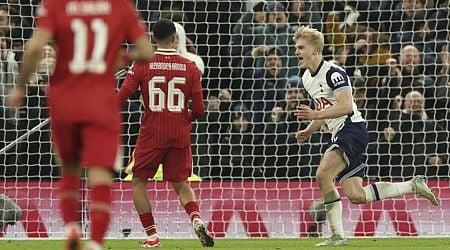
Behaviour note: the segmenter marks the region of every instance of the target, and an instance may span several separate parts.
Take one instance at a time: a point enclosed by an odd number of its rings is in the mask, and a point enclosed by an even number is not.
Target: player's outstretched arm
[[[9,101],[10,106],[19,107],[23,105],[23,98],[25,94],[25,85],[33,72],[35,72],[38,63],[40,59],[43,47],[47,44],[48,40],[52,38],[52,33],[44,29],[37,29],[34,34],[32,38],[28,41],[26,45],[22,64],[16,87],[10,96]]]
[[[138,90],[139,84],[142,80],[141,69],[140,71],[140,66],[134,63],[133,64],[130,68],[129,67],[128,73],[122,85],[119,90],[117,95],[119,103],[119,107],[122,108],[128,98]]]

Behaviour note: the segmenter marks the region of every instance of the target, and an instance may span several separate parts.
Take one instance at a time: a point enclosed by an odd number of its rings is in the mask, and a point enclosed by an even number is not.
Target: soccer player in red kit
[[[171,21],[163,19],[154,24],[153,37],[157,44],[157,49],[152,60],[142,64],[133,64],[118,94],[122,105],[139,87],[144,101],[145,109],[134,154],[134,165],[131,165],[133,174],[132,185],[134,204],[148,238],[140,247],[160,247],[160,240],[156,231],[155,223],[147,193],[147,186],[148,178],[154,177],[160,164],[163,163],[163,180],[172,182],[173,187],[179,198],[181,204],[189,216],[193,227],[203,246],[210,247],[214,245],[213,238],[205,227],[201,218],[194,191],[188,185],[187,180],[192,171],[191,134],[191,122],[204,114],[204,108],[200,72],[195,63],[183,57],[176,52],[177,37],[175,25]],[[188,109],[188,100],[192,98],[192,110]]]
[[[52,137],[62,164],[62,176],[59,183],[59,192],[60,206],[67,237],[66,249],[80,249],[80,196],[82,166],[86,168],[90,187],[90,225],[91,239],[88,243],[88,249],[102,249],[103,240],[110,221],[111,199],[111,184],[118,152],[120,129],[120,116],[115,88],[116,84],[114,76],[116,63],[121,54],[121,44],[127,41],[135,43],[135,48],[132,52],[130,59],[144,61],[151,59],[152,53],[145,27],[141,23],[133,6],[126,0],[44,0],[38,11],[37,28],[32,39],[27,44],[18,84],[10,98],[10,104],[17,107],[22,106],[25,93],[25,85],[40,59],[42,48],[50,39],[54,39],[57,47],[56,69],[50,80],[48,103],[50,110]]]

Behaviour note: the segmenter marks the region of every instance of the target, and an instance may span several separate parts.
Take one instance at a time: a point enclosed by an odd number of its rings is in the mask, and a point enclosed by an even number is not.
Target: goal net
[[[159,18],[168,18],[179,24],[180,53],[192,59],[203,73],[203,84],[206,114],[192,125],[193,175],[190,182],[197,195],[203,218],[216,237],[315,237],[329,235],[320,204],[321,196],[315,178],[315,173],[331,135],[325,126],[302,145],[295,139],[295,132],[306,127],[308,121],[295,119],[292,112],[298,104],[315,105],[303,88],[301,78],[303,71],[299,69],[292,39],[293,32],[301,25],[308,25],[324,33],[325,39],[324,58],[344,68],[350,77],[357,106],[367,121],[371,141],[366,153],[367,173],[364,184],[382,180],[395,182],[409,180],[416,175],[426,175],[429,185],[441,199],[441,206],[435,207],[423,198],[413,195],[362,205],[351,204],[338,187],[343,199],[345,233],[350,236],[450,236],[449,127],[450,46],[449,45],[449,0],[351,1],[293,0],[269,2],[251,1],[158,1],[136,0],[135,4],[149,30]],[[51,140],[45,90],[54,61],[54,51],[50,45],[46,47],[41,62],[27,89],[27,107],[12,110],[7,104],[7,94],[13,88],[22,58],[24,43],[30,38],[35,22],[34,16],[39,0],[27,1],[10,0],[0,3],[1,72],[0,79],[0,236],[7,238],[39,237],[44,238],[62,238],[63,233],[56,191],[60,173]],[[149,184],[149,193],[160,236],[167,238],[190,238],[196,237],[170,183],[162,182],[160,173]],[[113,219],[107,236],[112,238],[146,237],[132,203],[130,176],[122,172],[115,175]],[[143,109],[137,94],[129,100],[123,109],[123,146],[122,165],[126,166],[137,139]],[[87,199],[89,190],[83,185],[83,232],[88,236]],[[126,75],[125,69],[116,74],[118,87]]]

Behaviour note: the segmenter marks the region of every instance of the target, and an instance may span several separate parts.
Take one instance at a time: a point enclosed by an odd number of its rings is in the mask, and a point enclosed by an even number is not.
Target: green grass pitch
[[[437,250],[444,249],[450,249],[450,238],[364,238],[352,239],[349,240],[350,245],[343,247],[331,247],[331,249],[349,249],[368,250],[379,249],[410,250],[433,249]],[[313,238],[295,239],[216,239],[214,248],[221,249],[231,249],[235,250],[246,249],[272,249],[276,250],[291,249],[319,249],[313,246],[324,239]],[[6,240],[0,240],[0,250],[44,250],[63,249],[63,241],[59,240]],[[162,249],[202,249],[199,241],[194,239],[190,240],[162,239]],[[143,240],[121,239],[116,240],[107,240],[105,244],[105,250],[114,249],[122,250],[139,249],[139,244]]]

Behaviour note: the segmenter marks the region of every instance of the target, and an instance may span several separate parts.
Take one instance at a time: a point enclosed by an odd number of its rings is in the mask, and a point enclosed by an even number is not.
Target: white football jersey
[[[329,108],[337,103],[335,93],[344,89],[351,89],[352,87],[348,76],[344,69],[330,62],[322,60],[317,71],[312,73],[308,70],[306,70],[302,77],[304,88],[313,99],[316,107],[320,110]],[[357,109],[356,104],[352,97],[352,103],[353,111],[351,114],[331,119],[326,119],[326,123],[332,134],[333,138],[339,130],[343,127],[345,123],[363,122],[364,120],[361,114]]]

